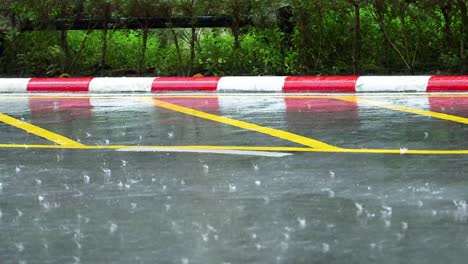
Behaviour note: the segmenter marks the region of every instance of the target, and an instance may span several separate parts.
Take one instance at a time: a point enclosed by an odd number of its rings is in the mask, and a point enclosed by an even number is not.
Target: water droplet
[[[398,241],[402,240],[404,238],[404,234],[398,233],[398,231],[395,235]]]
[[[303,229],[306,227],[306,219],[304,218],[298,217],[297,220],[299,222],[299,226],[302,230]]]
[[[391,226],[391,221],[389,220],[384,220],[385,227],[387,227],[387,228]]]
[[[400,154],[406,154],[408,150],[408,149],[404,147],[400,147]]]
[[[204,164],[203,167],[204,173],[207,174],[209,173],[209,166],[206,164]]]
[[[114,222],[109,222],[109,230],[110,234],[116,233],[115,232],[118,228],[117,224],[113,223]]]
[[[17,248],[18,252],[23,252],[24,250],[24,244],[20,242],[19,243],[15,243],[15,247]]]
[[[424,205],[423,201],[419,200],[417,203],[418,206],[421,207]]]
[[[206,226],[209,231],[212,232],[218,232],[217,229],[212,226],[208,224],[207,226]]]
[[[103,168],[102,170],[105,174],[106,177],[111,177],[112,171],[109,169]]]
[[[456,209],[455,213],[454,214],[455,220],[459,221],[460,222],[464,222],[468,220],[467,202],[464,200],[453,200],[453,204],[455,205]]]
[[[233,184],[228,184],[229,190],[229,192],[236,192],[237,187]]]
[[[109,145],[110,141],[109,139],[105,139],[105,144],[108,145]]]
[[[362,214],[363,210],[363,205],[359,204],[360,203],[355,202],[356,211],[356,215],[359,216]]]
[[[0,219],[2,219],[3,215],[2,211],[1,210],[0,208]]]
[[[256,180],[255,183],[256,186],[260,186],[261,185],[261,181],[260,180]]]
[[[140,182],[142,180],[132,179],[128,179],[128,182],[131,184],[135,184]]]
[[[44,201],[45,197],[44,199],[44,196],[39,195],[38,198],[39,203],[40,202]]]
[[[180,183],[181,185],[185,185],[186,184],[184,180],[181,180]]]
[[[424,139],[427,139],[429,137],[429,133],[428,132],[424,132]]]
[[[18,173],[21,171],[21,168],[17,166],[15,169],[15,172]]]
[[[182,264],[189,264],[189,259],[187,258],[182,258],[181,261]]]
[[[85,184],[89,184],[90,182],[90,177],[91,176],[85,175],[82,177],[84,178],[84,182]]]
[[[170,210],[171,209],[171,205],[170,204],[166,204],[164,205],[165,207],[166,212]]]
[[[172,132],[168,132],[168,137],[169,139],[173,139],[174,137],[174,133]]]
[[[334,198],[335,196],[335,195],[334,191],[328,188],[321,189],[322,192],[327,192],[329,198]]]
[[[86,138],[90,138],[92,135],[90,133],[86,132]]]
[[[251,236],[252,239],[256,239],[257,238],[257,234],[256,233],[252,233]]]
[[[259,166],[256,164],[252,164],[253,167],[255,171],[258,171],[259,170]]]
[[[331,170],[330,169],[329,174],[330,178],[334,179],[335,177],[335,172]]]
[[[3,190],[3,184],[4,183],[0,182],[0,194]]]
[[[382,206],[382,209],[384,210],[381,210],[382,218],[390,218],[392,214],[392,208],[388,206]]]
[[[122,164],[122,167],[125,167],[127,165],[127,161],[123,160],[121,160]]]
[[[202,233],[204,234],[200,234],[202,235],[202,239],[204,242],[208,242],[209,239],[208,234],[209,233]]]
[[[404,221],[400,224],[402,224],[402,228],[403,230],[407,230],[408,228],[408,223]]]
[[[327,243],[322,243],[322,252],[325,253],[329,252],[330,250],[330,245]]]
[[[81,262],[79,257],[73,256],[73,260],[74,260],[73,264],[80,264]]]
[[[40,179],[35,179],[36,185],[40,186],[42,182]]]

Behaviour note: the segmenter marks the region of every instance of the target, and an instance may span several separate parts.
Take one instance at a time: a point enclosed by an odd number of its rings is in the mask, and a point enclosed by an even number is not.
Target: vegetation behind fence
[[[337,75],[360,74],[466,74],[468,70],[467,29],[468,25],[467,2],[462,0],[244,0],[51,0],[3,0],[0,4],[0,74],[4,76],[57,76],[61,74],[115,76],[174,75],[187,76],[199,73],[206,75]],[[167,22],[162,28],[151,28],[145,21],[151,18],[189,18],[194,20],[185,29]],[[230,18],[228,27],[200,28],[195,23],[200,16],[224,16]],[[138,18],[137,26],[127,27],[109,23],[118,18]],[[72,22],[104,20],[98,28],[96,23],[90,23],[86,29],[72,30]],[[53,28],[52,23],[64,21],[65,28]],[[252,22],[244,23],[247,18]]]

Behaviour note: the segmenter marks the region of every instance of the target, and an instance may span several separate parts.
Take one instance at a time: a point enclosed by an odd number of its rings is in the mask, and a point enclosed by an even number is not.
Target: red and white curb
[[[231,77],[119,77],[105,78],[99,77],[61,78],[0,78],[0,93],[50,92],[74,92],[97,93],[132,92],[171,92],[184,91],[239,92],[309,92],[316,93],[325,92],[348,93],[381,92],[468,92],[468,74],[459,76],[253,76]]]

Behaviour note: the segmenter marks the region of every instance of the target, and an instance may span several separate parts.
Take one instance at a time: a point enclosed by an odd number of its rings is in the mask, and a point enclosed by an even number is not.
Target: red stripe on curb
[[[154,80],[152,86],[152,92],[173,91],[216,91],[218,83],[221,77],[159,77]]]
[[[432,76],[429,80],[428,85],[426,91],[429,92],[451,92],[464,91],[468,91],[468,75],[463,75],[465,76]]]
[[[93,77],[83,77],[81,78],[32,78],[29,82],[27,88],[28,92],[89,92],[89,85]]]
[[[283,88],[283,92],[355,92],[355,87],[358,76],[291,76],[286,78]]]

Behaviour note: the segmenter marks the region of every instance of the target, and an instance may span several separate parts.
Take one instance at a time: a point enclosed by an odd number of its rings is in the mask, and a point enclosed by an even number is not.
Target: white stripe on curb
[[[243,76],[241,77],[223,77],[219,80],[217,88],[217,92],[282,92],[286,76],[275,76],[263,77]]]
[[[156,78],[152,77],[116,77],[112,78],[111,77],[107,78],[95,78],[90,82],[89,91],[90,93],[117,92],[151,92],[152,84]]]
[[[29,82],[31,78],[0,78],[1,89],[0,90],[1,93],[8,93],[15,92],[22,93],[27,92],[27,87]]]
[[[426,88],[428,84],[429,80],[431,76],[362,76],[357,79],[355,90],[357,92],[426,92]]]

